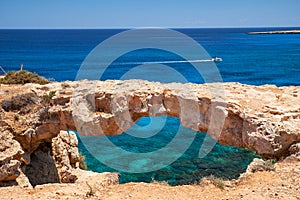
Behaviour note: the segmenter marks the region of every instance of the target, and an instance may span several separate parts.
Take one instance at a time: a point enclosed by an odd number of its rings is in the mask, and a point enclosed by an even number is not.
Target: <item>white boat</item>
[[[215,57],[211,59],[213,62],[222,62],[223,61],[222,58],[218,57]]]

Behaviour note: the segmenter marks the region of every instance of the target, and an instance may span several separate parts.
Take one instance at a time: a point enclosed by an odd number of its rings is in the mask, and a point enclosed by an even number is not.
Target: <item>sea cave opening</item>
[[[180,121],[177,117],[163,116],[157,117],[143,117],[134,125],[129,130],[118,136],[99,137],[91,136],[81,136],[77,134],[79,141],[79,151],[84,155],[88,170],[99,172],[120,172],[120,183],[135,182],[151,182],[153,181],[166,182],[170,185],[174,185],[196,184],[200,182],[201,178],[211,176],[224,179],[235,179],[245,172],[252,159],[260,157],[256,153],[243,148],[222,145],[213,140],[208,134],[194,131],[188,128],[181,126]],[[202,158],[199,157],[199,152],[205,139],[212,142],[212,146],[208,148],[207,155]],[[148,153],[157,152],[162,149],[166,150],[159,153],[158,157],[147,157]],[[129,154],[123,155],[112,149],[111,144]],[[171,148],[169,144],[174,140],[179,140],[179,143]],[[133,161],[130,153],[143,156],[133,158]],[[156,165],[162,161],[166,161],[162,167]],[[125,165],[127,170],[121,170]],[[180,147],[187,145],[186,149]],[[107,143],[108,139],[110,142],[109,146]],[[170,157],[177,158],[172,160]],[[181,136],[177,135],[181,132]]]

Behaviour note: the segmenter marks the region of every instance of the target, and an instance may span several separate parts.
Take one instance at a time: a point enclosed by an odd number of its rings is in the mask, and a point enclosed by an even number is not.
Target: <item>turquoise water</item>
[[[166,181],[171,185],[191,184],[196,183],[203,177],[212,175],[226,179],[233,179],[237,177],[246,170],[248,164],[256,157],[259,157],[255,153],[245,149],[228,146],[224,146],[217,143],[209,154],[203,158],[198,157],[199,150],[206,135],[205,133],[195,132],[187,128],[181,127],[184,132],[184,137],[180,138],[182,143],[192,140],[192,143],[186,151],[180,156],[178,160],[163,168],[152,172],[142,173],[127,173],[120,171],[120,183],[133,182],[150,182],[154,180],[159,181]],[[109,137],[110,141],[119,147],[127,151],[139,153],[153,152],[164,147],[173,140],[180,126],[179,118],[167,117],[165,127],[152,137],[144,138],[139,138],[139,136],[143,136],[143,132],[139,132],[135,137],[125,133],[119,136]],[[109,164],[109,160],[117,161],[121,164],[127,160],[123,159],[121,155],[113,153],[110,148],[100,152],[99,149],[106,149],[106,144],[102,137],[79,137],[82,142],[78,143],[81,151],[86,158],[88,169],[95,171],[102,172],[109,171],[113,172],[118,171],[99,162],[95,157],[105,161]],[[153,162],[148,159],[141,159],[129,164],[129,166],[133,172],[137,168],[146,167],[147,162]],[[145,125],[150,122],[148,117],[143,117],[137,124],[141,126]],[[163,156],[167,157],[173,154],[182,153],[171,150],[167,150]],[[146,127],[153,131],[158,127]],[[92,154],[84,147],[87,145]]]
[[[300,85],[300,35],[248,35],[244,32],[253,31],[267,31],[272,28],[250,28],[246,29],[179,29],[179,31],[191,37],[204,47],[211,56],[217,56],[223,58],[223,62],[216,63],[223,80],[227,82],[239,82],[252,85],[273,84],[278,86],[293,85]],[[0,64],[6,71],[19,69],[20,63],[24,64],[25,69],[36,72],[48,78],[52,78],[58,81],[74,80],[82,62],[92,49],[107,38],[124,30],[119,29],[107,30],[0,30]],[[127,173],[121,172],[120,181],[123,183],[133,181],[143,181],[148,182],[152,180],[167,181],[172,185],[196,183],[203,176],[213,175],[229,179],[238,177],[240,173],[244,172],[247,165],[256,155],[252,152],[243,149],[216,144],[211,152],[202,159],[198,158],[199,149],[205,136],[205,133],[195,133],[188,129],[182,129],[186,135],[181,140],[183,145],[189,140],[193,141],[188,149],[178,160],[163,168],[152,172],[142,173]],[[147,130],[136,131],[136,137],[126,134],[109,138],[111,142],[127,151],[140,153],[153,152],[168,145],[174,138],[180,125],[179,119],[168,117],[164,128],[152,137],[140,139],[146,132],[158,130],[156,126],[147,126]],[[138,65],[147,62],[161,62],[182,60],[179,56],[173,53],[154,49],[141,49],[121,56],[113,62],[104,75],[100,80],[113,79],[119,79],[122,75]],[[89,170],[101,172],[106,171],[117,171],[98,161],[95,157],[105,162],[114,161],[127,162],[120,155],[111,153],[111,150],[103,147],[103,138],[84,137],[80,139],[91,148],[93,155],[87,151],[81,141],[78,146],[85,156]],[[191,68],[189,63],[172,62],[168,65],[183,75],[188,82],[203,83],[203,79]],[[142,76],[151,80],[155,79],[165,82],[169,82],[164,78],[167,72],[162,69],[144,69]],[[149,165],[150,160],[141,160],[129,164],[132,169],[138,169]],[[143,118],[137,123],[141,126],[146,126],[150,118]],[[174,150],[162,155],[162,159],[175,155]],[[107,150],[107,153],[97,154],[97,148]]]

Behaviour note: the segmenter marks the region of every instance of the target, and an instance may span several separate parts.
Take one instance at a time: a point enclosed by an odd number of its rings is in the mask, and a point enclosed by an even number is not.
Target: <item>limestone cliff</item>
[[[278,158],[289,154],[289,148],[300,141],[300,86],[278,87],[272,85],[256,86],[245,85],[237,83],[193,84],[182,84],[176,83],[164,84],[139,80],[129,80],[127,81],[88,81],[53,83],[45,85],[27,84],[23,86],[16,86],[0,85],[0,92],[0,182],[7,183],[17,181],[26,185],[26,178],[34,185],[49,182],[73,182],[77,179],[72,170],[78,167],[78,159],[77,141],[75,136],[61,130],[75,130],[84,135],[118,135],[127,129],[142,116],[156,116],[167,115],[179,117],[182,125],[198,131],[206,132],[222,144],[248,148],[267,158]],[[38,170],[42,173],[39,177],[48,177],[37,179],[33,172]],[[17,180],[23,178],[22,181]]]

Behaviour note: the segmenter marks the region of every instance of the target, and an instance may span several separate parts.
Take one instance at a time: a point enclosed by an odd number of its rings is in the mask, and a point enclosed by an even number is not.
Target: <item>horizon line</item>
[[[213,29],[230,28],[300,28],[300,26],[208,26],[206,27],[0,27],[0,30],[92,30],[111,29],[207,29],[209,28]]]

